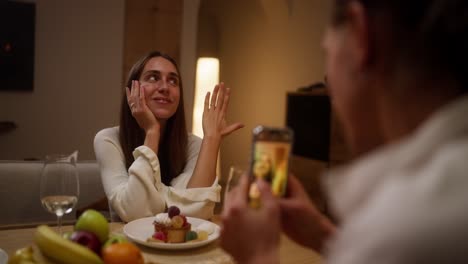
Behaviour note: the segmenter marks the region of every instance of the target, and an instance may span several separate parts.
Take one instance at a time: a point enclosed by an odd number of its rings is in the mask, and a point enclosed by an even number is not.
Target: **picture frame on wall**
[[[35,36],[35,25],[36,7],[34,2],[18,1],[10,1],[0,0],[0,91],[34,91],[34,58]]]

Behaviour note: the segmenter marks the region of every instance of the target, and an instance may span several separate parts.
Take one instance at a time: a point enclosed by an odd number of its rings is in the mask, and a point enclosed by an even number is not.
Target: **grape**
[[[168,209],[168,216],[171,218],[180,214],[180,209],[176,206],[170,206]]]
[[[198,237],[197,233],[194,231],[190,231],[186,233],[185,240],[187,241],[196,240]]]
[[[199,231],[198,233],[198,237],[200,240],[204,240],[208,239],[208,233],[205,231]]]

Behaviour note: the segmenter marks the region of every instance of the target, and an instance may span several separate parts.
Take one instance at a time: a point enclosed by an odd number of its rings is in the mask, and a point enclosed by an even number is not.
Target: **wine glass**
[[[71,213],[77,203],[79,195],[79,185],[78,172],[76,166],[77,152],[75,152],[69,156],[65,155],[50,155],[46,156],[45,162],[41,172],[40,187],[40,197],[42,205],[47,211],[56,215],[57,219],[58,232],[61,234],[62,219],[63,215]]]

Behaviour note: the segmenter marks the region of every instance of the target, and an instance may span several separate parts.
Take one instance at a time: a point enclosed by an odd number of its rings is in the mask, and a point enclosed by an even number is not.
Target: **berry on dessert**
[[[170,218],[173,218],[175,216],[180,215],[180,209],[178,207],[174,206],[170,206],[168,209],[168,214]]]
[[[190,231],[186,233],[185,239],[187,242],[192,240],[196,240],[198,238],[198,234],[194,231]]]
[[[154,233],[153,238],[159,240],[163,242],[166,242],[167,241],[167,237],[165,233],[161,231],[157,231],[159,232],[155,232],[155,235]]]
[[[208,239],[209,234],[205,231],[199,231],[197,232],[198,240],[200,240],[200,241]]]

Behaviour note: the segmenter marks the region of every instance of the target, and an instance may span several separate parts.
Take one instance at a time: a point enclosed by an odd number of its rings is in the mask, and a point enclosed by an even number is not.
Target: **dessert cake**
[[[213,227],[208,224],[204,225],[203,224],[198,227],[193,231],[191,230],[192,226],[187,220],[186,216],[180,213],[180,209],[175,206],[170,206],[167,213],[160,213],[155,216],[155,220],[153,222],[154,229],[154,233],[151,238],[148,239],[148,241],[156,242],[173,243],[182,243],[192,241],[200,241],[208,239],[209,234],[213,233]]]
[[[171,206],[167,213],[163,213],[157,214],[153,223],[155,231],[154,238],[161,240],[168,243],[182,243],[186,241],[186,237],[187,233],[191,230],[191,224],[187,222],[187,220],[185,216],[181,214],[179,209],[175,206]]]

